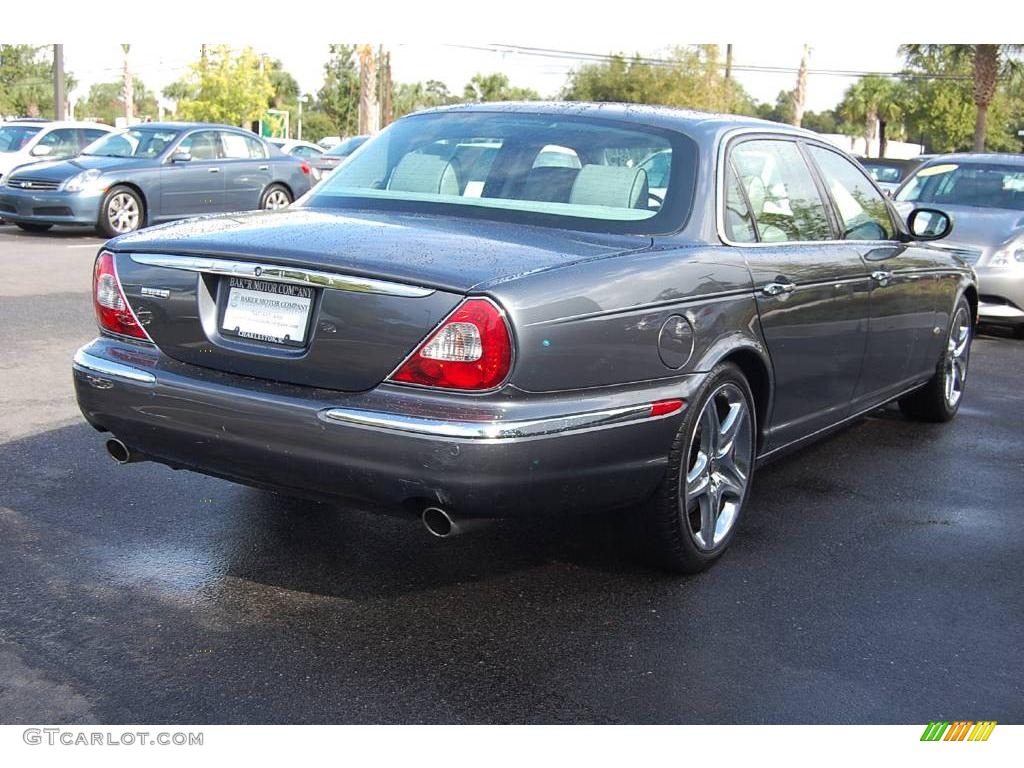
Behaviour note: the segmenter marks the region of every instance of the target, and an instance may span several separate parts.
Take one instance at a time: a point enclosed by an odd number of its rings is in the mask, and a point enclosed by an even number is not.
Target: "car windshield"
[[[603,231],[650,232],[664,205],[675,204],[677,213],[685,214],[689,207],[689,190],[682,184],[674,202],[671,170],[679,162],[692,169],[697,149],[686,137],[643,126],[561,115],[451,112],[416,116],[395,122],[332,174],[305,204],[314,207],[365,207],[501,219]],[[665,173],[648,172],[652,156],[656,156]],[[652,194],[652,175],[657,175],[658,194]]]
[[[93,156],[152,158],[159,156],[178,136],[179,132],[162,129],[133,128],[128,130],[107,135],[88,146],[82,154]]]
[[[879,182],[886,183],[897,183],[902,179],[904,170],[903,168],[895,166],[865,162],[861,163],[872,178]]]
[[[897,195],[897,201],[928,203],[939,205],[946,204],[976,207],[1024,210],[1024,165],[1006,165],[975,163],[956,163],[950,162],[925,166],[915,174]]]
[[[0,153],[6,153],[15,152],[21,149],[28,143],[31,138],[39,132],[42,128],[35,126],[20,126],[4,126],[0,127]]]

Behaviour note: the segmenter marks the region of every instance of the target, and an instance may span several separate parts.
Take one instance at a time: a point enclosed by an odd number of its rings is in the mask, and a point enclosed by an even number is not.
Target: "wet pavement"
[[[692,578],[670,577],[644,567],[626,514],[497,526],[448,541],[434,540],[412,521],[291,499],[152,464],[114,465],[74,407],[69,362],[73,349],[95,335],[88,283],[97,240],[85,233],[33,237],[0,225],[0,266],[11,278],[0,289],[0,723],[277,723],[471,722],[598,723],[927,722],[936,718],[1024,722],[1024,603],[1024,342],[987,335],[976,341],[968,389],[960,417],[950,425],[913,425],[891,407],[759,472],[746,518],[728,555],[711,571]]]

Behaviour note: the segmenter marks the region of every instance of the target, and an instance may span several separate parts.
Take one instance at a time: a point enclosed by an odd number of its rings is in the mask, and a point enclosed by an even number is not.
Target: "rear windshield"
[[[344,140],[339,144],[327,151],[327,155],[346,157],[367,141],[368,136],[356,136]]]
[[[897,195],[897,201],[956,205],[1017,210],[1024,210],[1024,164],[1019,166],[975,163],[937,163],[920,169],[907,183]]]
[[[362,147],[303,203],[312,207],[348,207],[441,213],[458,216],[488,218],[586,230],[631,233],[669,232],[682,225],[690,207],[696,158],[696,144],[680,134],[630,123],[526,113],[451,113],[423,114],[398,121]]]
[[[39,127],[27,126],[2,126],[0,129],[0,153],[15,152],[19,150],[26,145],[31,138],[41,130]]]

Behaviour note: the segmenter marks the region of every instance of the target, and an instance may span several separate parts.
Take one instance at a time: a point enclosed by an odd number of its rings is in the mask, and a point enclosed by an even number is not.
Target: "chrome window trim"
[[[338,407],[319,411],[319,417],[324,421],[365,428],[370,428],[436,438],[452,438],[466,440],[503,441],[534,438],[620,425],[641,421],[658,419],[681,413],[682,409],[660,417],[650,417],[651,403],[535,419],[504,421],[495,418],[482,421],[460,421],[408,416],[393,413]]]
[[[156,379],[154,375],[133,367],[91,355],[83,347],[76,351],[73,358],[73,367],[87,374],[106,376],[144,384],[156,384]]]
[[[434,289],[335,272],[329,272],[289,266],[215,258],[171,255],[133,253],[128,255],[132,261],[143,265],[230,276],[254,278],[283,283],[355,292],[370,293],[411,298],[422,298],[434,294]]]

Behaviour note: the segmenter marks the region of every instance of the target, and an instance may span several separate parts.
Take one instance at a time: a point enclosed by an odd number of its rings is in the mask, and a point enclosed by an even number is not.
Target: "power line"
[[[551,59],[593,63],[607,63],[617,59],[633,61],[652,66],[671,68],[679,65],[678,60],[649,56],[630,56],[577,51],[492,43],[485,46],[477,46],[465,44],[448,44],[448,47],[502,54],[509,54]],[[971,75],[931,74],[908,72],[904,71],[894,72],[863,70],[809,69],[807,74],[853,78],[870,76],[891,77],[908,80],[972,81]],[[740,64],[733,62],[731,70],[737,72],[796,75],[798,67]]]

